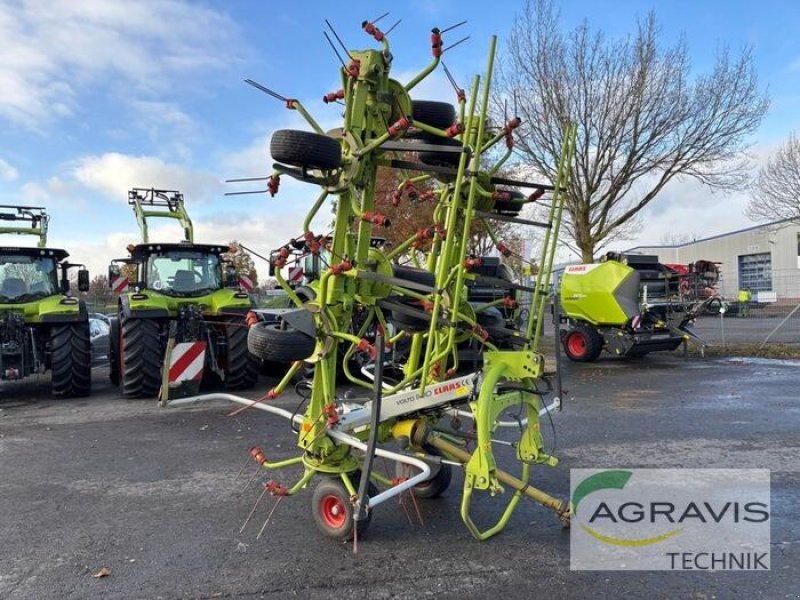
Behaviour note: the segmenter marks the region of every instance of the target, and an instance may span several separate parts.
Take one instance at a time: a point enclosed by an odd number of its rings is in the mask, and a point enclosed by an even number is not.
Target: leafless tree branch
[[[609,39],[600,31],[592,31],[586,22],[569,32],[563,32],[552,0],[528,0],[512,31],[498,77],[498,88],[505,97],[517,96],[518,116],[524,120],[514,149],[520,162],[553,180],[566,123],[577,122],[579,131],[567,205],[569,216],[565,229],[588,262],[597,249],[625,231],[626,225],[676,177],[693,178],[714,188],[731,189],[744,185],[748,136],[756,130],[768,107],[768,99],[758,86],[749,48],[733,58],[727,48],[720,51],[712,71],[690,80],[690,59],[684,39],[669,47],[662,43],[656,16],[651,12],[626,39]]]

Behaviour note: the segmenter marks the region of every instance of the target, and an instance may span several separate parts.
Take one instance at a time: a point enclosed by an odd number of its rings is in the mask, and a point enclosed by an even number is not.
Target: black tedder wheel
[[[160,322],[154,319],[146,319],[129,317],[123,320],[121,326],[120,354],[120,382],[122,396],[127,398],[138,397],[154,397],[158,394],[161,383],[161,371],[165,349],[162,344]]]
[[[112,385],[118,386],[120,378],[120,323],[118,318],[114,317],[110,319],[109,334],[109,350],[108,354],[109,362],[109,379]]]
[[[53,326],[50,335],[52,352],[51,357],[51,369],[52,373],[51,388],[52,394],[57,397],[79,397],[88,396],[91,391],[91,347],[88,320],[87,322]]]
[[[451,483],[452,479],[452,469],[451,465],[444,463],[437,464],[429,462],[434,475],[430,479],[418,484],[412,488],[415,496],[421,499],[430,499],[438,497],[445,492]],[[410,467],[397,462],[396,467],[396,475],[399,477],[406,477],[410,478],[409,471]],[[439,452],[433,447],[426,446],[424,449],[428,454],[439,455]]]
[[[270,143],[270,152],[274,160],[281,163],[306,168],[316,168],[325,170],[339,168],[342,163],[340,143],[331,137],[311,132],[295,130],[278,130],[273,133]]]
[[[460,160],[461,154],[457,152],[448,152],[422,151],[417,153],[419,161],[430,166],[439,166],[457,168]],[[425,134],[418,139],[423,143],[456,148],[464,146],[460,141],[450,138],[444,138]]]
[[[415,100],[412,103],[412,117],[414,121],[419,121],[428,125],[441,129],[446,129],[456,121],[456,112],[454,107],[450,103],[433,101]]]
[[[563,336],[563,344],[565,353],[569,359],[575,362],[589,362],[593,361],[600,355],[603,345],[601,336],[594,328],[584,325],[578,325]]]
[[[349,540],[353,538],[355,521],[353,520],[354,508],[349,494],[342,481],[337,478],[325,478],[315,488],[312,499],[312,515],[317,526],[324,535],[339,540]],[[372,514],[370,510],[364,519],[359,519],[357,532],[359,536],[365,533],[371,521]],[[360,472],[349,475],[354,487],[358,488],[360,477]],[[370,497],[374,497],[378,492],[376,487],[370,482],[367,493]]]
[[[251,389],[258,380],[258,360],[248,351],[248,330],[243,317],[237,317],[229,320],[225,326],[225,333],[227,345],[227,362],[225,372],[226,388],[232,390]]]
[[[291,327],[283,329],[281,323],[272,323],[258,322],[248,329],[247,346],[251,354],[262,361],[281,362],[290,362],[307,359],[313,353],[315,346],[315,340],[306,334]]]

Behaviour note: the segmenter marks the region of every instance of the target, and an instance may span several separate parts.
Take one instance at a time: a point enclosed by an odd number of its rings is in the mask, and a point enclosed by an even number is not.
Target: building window
[[[772,278],[771,253],[757,253],[759,254],[739,255],[738,263],[739,289],[748,288],[752,291],[772,291]]]

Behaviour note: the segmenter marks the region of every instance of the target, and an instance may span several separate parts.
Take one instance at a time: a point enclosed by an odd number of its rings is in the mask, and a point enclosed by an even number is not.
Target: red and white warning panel
[[[122,275],[115,277],[112,281],[111,286],[113,293],[120,294],[124,292],[128,289],[129,282],[127,276]]]
[[[300,282],[303,278],[304,272],[301,266],[297,265],[291,267],[288,274],[288,281],[291,282],[296,283]]]
[[[169,384],[178,384],[185,381],[200,381],[202,378],[206,347],[206,342],[185,342],[175,344],[171,354],[169,372]]]
[[[254,288],[254,284],[253,280],[246,275],[239,275],[239,283],[240,287],[244,288],[247,292],[251,292]]]

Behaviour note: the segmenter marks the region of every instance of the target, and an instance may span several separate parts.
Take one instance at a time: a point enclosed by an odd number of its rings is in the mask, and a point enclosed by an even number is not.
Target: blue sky
[[[483,68],[489,35],[498,34],[500,52],[521,2],[497,0],[491,3],[468,1],[348,2],[346,12],[332,9],[340,3],[313,1],[282,3],[248,0],[221,2],[81,0],[0,1],[0,203],[45,205],[52,215],[50,244],[63,246],[98,273],[138,235],[124,192],[131,186],[177,187],[185,192],[200,241],[226,241],[235,237],[264,253],[296,233],[316,190],[284,179],[280,196],[223,197],[223,192],[244,189],[223,184],[225,177],[266,175],[269,167],[268,138],[275,128],[302,127],[297,115],[241,81],[248,76],[287,96],[300,98],[322,123],[333,127],[338,121],[336,106],[322,104],[321,95],[338,87],[337,61],[321,34],[327,17],[350,47],[367,47],[371,41],[360,29],[360,22],[392,10],[380,25],[403,21],[391,35],[395,77],[403,81],[430,60],[428,35],[432,26],[445,27],[467,18],[470,22],[446,37],[452,42],[468,34],[471,39],[447,57],[448,65],[462,85]],[[666,43],[685,35],[695,70],[707,70],[720,46],[753,47],[760,83],[769,90],[773,105],[754,141],[754,157],[762,159],[800,125],[800,41],[796,35],[800,6],[797,2],[576,0],[561,2],[562,22],[569,28],[584,20],[613,36],[626,35],[649,9],[656,9]],[[743,214],[747,194],[712,194],[695,183],[675,182],[648,208],[639,238],[620,244],[659,243],[667,232],[706,236],[749,225]],[[452,92],[440,72],[420,86],[416,98],[451,99]]]

